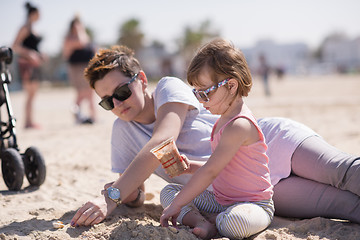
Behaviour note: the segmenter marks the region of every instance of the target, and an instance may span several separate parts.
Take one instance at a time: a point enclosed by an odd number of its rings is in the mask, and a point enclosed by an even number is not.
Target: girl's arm
[[[248,120],[244,118],[238,118],[228,125],[224,130],[223,134],[219,143],[215,150],[209,159],[192,177],[188,183],[184,186],[180,192],[175,198],[169,207],[167,207],[164,211],[160,221],[163,226],[167,226],[169,218],[176,217],[181,208],[187,204],[206,189],[231,160],[238,150],[241,145],[248,145],[257,141],[259,137],[255,126]]]
[[[181,103],[167,103],[159,108],[152,137],[137,155],[126,170],[113,185],[113,187],[118,188],[121,194],[121,199],[126,199],[153,173],[160,163],[156,157],[150,152],[151,149],[172,136],[176,140],[183,125],[189,106]],[[116,208],[116,204],[108,198],[107,193],[105,193],[103,197],[94,201],[86,203],[83,207],[78,210],[72,220],[72,225],[92,225],[100,222]]]

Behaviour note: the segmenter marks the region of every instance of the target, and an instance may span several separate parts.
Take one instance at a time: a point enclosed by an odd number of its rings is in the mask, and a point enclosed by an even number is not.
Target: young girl
[[[169,184],[162,191],[160,197],[164,210],[160,220],[162,226],[168,226],[168,220],[172,220],[173,225],[176,225],[176,221],[194,228],[192,233],[202,238],[210,238],[216,235],[216,228],[221,235],[231,238],[241,239],[257,233],[265,229],[272,221],[274,210],[272,199],[273,191],[268,166],[268,158],[265,153],[267,149],[263,134],[251,112],[244,102],[243,97],[247,96],[252,86],[250,71],[244,56],[240,51],[224,40],[219,39],[211,42],[203,47],[192,60],[187,75],[188,82],[195,87],[193,91],[200,102],[213,114],[221,115],[215,124],[211,136],[211,145],[213,153],[207,162],[202,166],[191,161],[189,173],[194,173],[190,181],[184,186],[176,184]],[[212,223],[201,216],[198,211],[218,214],[216,218],[216,227]],[[213,191],[205,190],[212,183]]]

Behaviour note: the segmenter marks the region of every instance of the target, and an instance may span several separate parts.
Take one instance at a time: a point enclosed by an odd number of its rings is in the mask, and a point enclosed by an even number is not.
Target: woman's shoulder
[[[24,38],[30,34],[31,33],[31,29],[25,24],[26,25],[22,25],[19,30],[18,33],[18,35],[24,36],[22,37]]]
[[[190,87],[186,83],[180,79],[176,77],[163,77],[158,83],[155,90],[153,94],[155,102],[155,108],[158,108],[164,104],[170,102],[174,102],[187,104],[195,108],[199,109],[199,103],[192,92]]]
[[[161,92],[172,95],[173,94],[186,94],[184,95],[191,93],[191,89],[185,82],[180,79],[176,77],[172,77],[166,76],[168,77],[163,77],[163,78],[158,81],[160,82],[158,82],[154,92],[156,94],[160,94]]]
[[[175,86],[173,85],[181,86],[179,85],[186,86],[188,89],[189,87],[184,81],[179,78],[170,76],[165,76],[160,79],[157,85],[157,87],[170,86]]]

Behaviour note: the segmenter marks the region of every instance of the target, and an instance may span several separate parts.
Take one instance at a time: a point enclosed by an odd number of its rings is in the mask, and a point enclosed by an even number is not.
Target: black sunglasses
[[[124,101],[130,97],[132,93],[128,85],[133,82],[136,78],[138,74],[135,74],[131,79],[130,81],[120,86],[115,89],[113,94],[112,95],[104,98],[98,104],[106,110],[112,110],[114,107],[113,98],[114,98],[119,101]]]

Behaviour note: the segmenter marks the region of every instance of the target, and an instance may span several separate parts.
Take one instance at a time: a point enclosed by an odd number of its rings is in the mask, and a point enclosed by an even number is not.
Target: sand
[[[39,188],[31,187],[25,178],[22,190],[17,192],[8,192],[1,175],[0,184],[0,239],[162,239],[197,239],[187,228],[181,228],[178,233],[159,226],[159,219],[162,209],[159,203],[159,192],[166,183],[161,179],[153,175],[146,181],[147,201],[143,207],[136,209],[121,206],[102,223],[92,227],[72,228],[69,224],[77,209],[85,202],[99,195],[104,184],[116,179],[117,175],[110,171],[110,139],[112,123],[115,118],[111,113],[98,108],[98,122],[93,125],[76,125],[70,110],[74,97],[74,91],[70,88],[52,88],[44,83],[36,99],[36,120],[43,127],[39,130],[23,130],[23,110],[24,95],[21,91],[11,93],[12,104],[17,121],[17,135],[21,154],[30,146],[37,146],[46,161],[47,176],[44,184]],[[285,77],[283,80],[271,79],[272,97],[264,97],[262,82],[255,78],[253,91],[246,101],[257,117],[272,116],[288,117],[306,124],[322,135],[330,143],[347,152],[359,155],[360,137],[360,76]],[[360,239],[360,225],[343,221],[322,218],[304,219],[291,219],[276,217],[268,229],[253,237],[252,239],[347,239]],[[58,220],[64,221],[65,227],[61,229],[53,228],[52,222]]]

